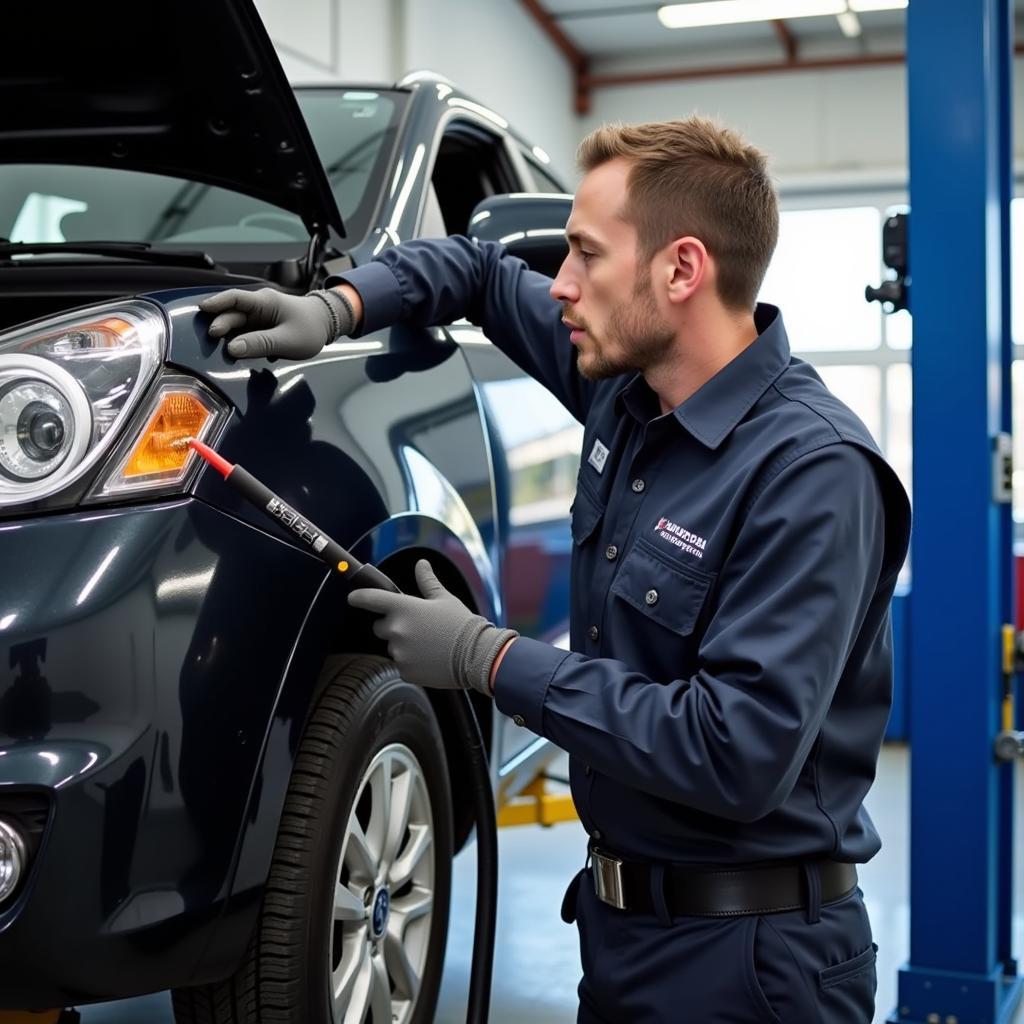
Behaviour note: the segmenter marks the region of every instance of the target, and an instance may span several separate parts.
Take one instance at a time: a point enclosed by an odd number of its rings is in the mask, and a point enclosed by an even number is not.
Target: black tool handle
[[[226,479],[229,484],[251,503],[260,508],[270,517],[275,519],[316,555],[334,568],[344,573],[359,569],[360,565],[344,548],[318,527],[290,506],[240,465],[235,465]]]
[[[347,575],[348,584],[352,589],[363,588],[369,588],[380,589],[394,593],[401,593],[399,587],[387,576],[374,566],[368,563],[361,564],[354,562],[351,564],[360,566]]]
[[[349,586],[353,588],[375,588],[397,593],[402,592],[393,581],[373,565],[358,562],[350,553],[313,523],[301,515],[240,465],[235,465],[226,479],[228,483],[244,497],[279,522],[318,557],[344,575]]]

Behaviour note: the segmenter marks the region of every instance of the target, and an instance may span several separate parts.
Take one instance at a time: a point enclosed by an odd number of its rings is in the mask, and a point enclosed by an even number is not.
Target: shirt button
[[[592,767],[588,764],[584,766],[584,772],[585,776],[590,776],[592,772]]]
[[[617,546],[613,545],[609,545],[606,549],[606,557],[609,561],[613,561],[617,557],[618,551]]]
[[[638,478],[634,479],[631,485],[633,491],[637,493],[641,493],[645,488],[645,484],[644,479]]]
[[[521,727],[525,725],[525,720],[522,715],[515,714],[512,719],[515,725]]]
[[[658,600],[659,596],[657,590],[651,589],[645,593],[645,603],[650,606],[655,604]]]
[[[600,841],[604,838],[603,833],[599,830],[595,829],[591,836],[595,840]]]
[[[599,631],[597,625],[593,625],[588,629],[588,634],[589,638],[593,641],[597,640],[599,636]]]

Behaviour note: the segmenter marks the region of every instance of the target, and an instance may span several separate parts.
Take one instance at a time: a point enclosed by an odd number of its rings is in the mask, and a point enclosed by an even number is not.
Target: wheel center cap
[[[373,903],[372,920],[372,926],[374,937],[378,939],[383,936],[387,926],[390,910],[390,897],[387,888],[382,888],[377,894]]]

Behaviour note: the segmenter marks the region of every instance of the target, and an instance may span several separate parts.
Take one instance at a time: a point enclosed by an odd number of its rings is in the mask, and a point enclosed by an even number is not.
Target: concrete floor
[[[562,923],[558,912],[565,884],[583,862],[585,834],[577,823],[567,823],[550,829],[524,828],[503,830],[500,836],[500,904],[491,1019],[494,1024],[566,1024],[575,1020],[576,1002],[575,991],[580,969],[575,929]],[[894,1006],[897,970],[908,954],[908,755],[903,745],[883,749],[877,781],[867,804],[885,843],[882,852],[860,872],[878,946],[878,990],[876,1024],[881,1024]],[[451,933],[437,1024],[460,1024],[464,1019],[472,936],[475,866],[472,848],[457,858]],[[86,1008],[82,1013],[84,1024],[174,1024],[167,995],[159,994],[141,999]],[[1024,769],[1018,776],[1017,850],[1024,849]],[[1018,957],[1024,944],[1024,915],[1015,915],[1015,940]],[[1022,907],[1021,866],[1018,862],[1017,904]],[[1015,1018],[1017,1024],[1024,1024],[1024,1007]]]

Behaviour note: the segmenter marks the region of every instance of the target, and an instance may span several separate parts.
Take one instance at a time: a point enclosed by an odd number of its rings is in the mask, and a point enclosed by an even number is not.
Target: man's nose
[[[576,303],[579,299],[579,288],[568,270],[569,256],[563,262],[549,289],[550,295],[557,301],[565,303]]]

